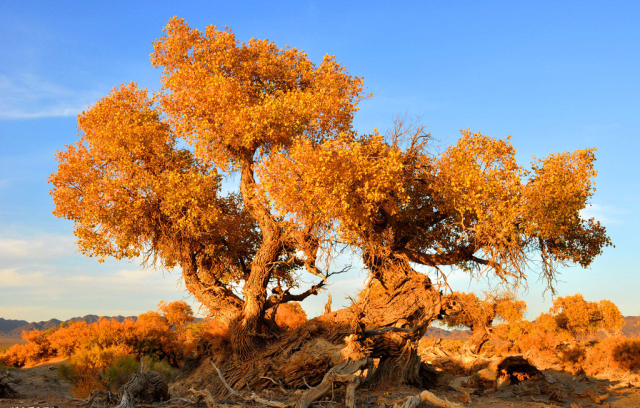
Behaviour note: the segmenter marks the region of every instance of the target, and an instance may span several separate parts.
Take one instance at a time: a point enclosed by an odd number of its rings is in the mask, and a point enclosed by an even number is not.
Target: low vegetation
[[[567,371],[577,374],[581,373],[592,376],[640,370],[640,339],[622,337],[621,330],[625,322],[617,306],[610,300],[588,301],[580,294],[556,298],[548,313],[542,313],[533,321],[524,319],[525,303],[507,295],[486,294],[482,300],[472,293],[454,292],[450,297],[461,305],[461,312],[443,317],[443,323],[450,328],[470,328],[472,332],[469,340],[441,340],[422,338],[419,348],[426,350],[436,347],[449,355],[482,353],[487,356],[522,354],[549,361],[559,361]]]
[[[124,384],[131,373],[149,369],[169,377],[173,369],[182,365],[186,358],[208,353],[225,341],[228,335],[227,328],[214,319],[196,322],[191,308],[185,301],[168,302],[161,301],[157,310],[140,314],[137,319],[129,318],[121,322],[114,319],[101,318],[96,323],[74,322],[61,324],[59,328],[22,332],[26,344],[17,344],[7,349],[0,357],[0,365],[18,368],[37,364],[55,357],[69,358],[69,362],[60,368],[59,375],[75,384],[71,391],[78,397],[87,397],[93,390],[116,391]],[[284,331],[297,327],[306,321],[306,315],[298,303],[283,305],[276,314],[275,321]]]

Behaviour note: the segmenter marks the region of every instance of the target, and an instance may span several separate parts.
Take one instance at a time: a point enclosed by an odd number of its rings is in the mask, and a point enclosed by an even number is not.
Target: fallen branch
[[[415,408],[422,403],[427,402],[443,408],[465,408],[460,404],[451,402],[445,399],[442,399],[430,392],[425,390],[418,395],[409,397],[402,405],[396,404],[395,403],[394,408]]]
[[[246,401],[252,401],[264,405],[276,408],[287,408],[287,404],[277,401],[273,401],[265,399],[252,392],[250,396],[245,396],[232,389],[228,384],[225,379],[221,372],[212,360],[209,360],[216,371],[222,383],[229,392],[233,395],[242,399]]]
[[[347,360],[332,368],[326,373],[321,383],[305,392],[294,408],[308,408],[312,403],[326,395],[332,390],[334,383],[350,383],[347,387],[347,394],[345,404],[349,407],[355,407],[355,390],[360,383],[360,377],[353,375],[369,363],[367,357],[356,361]]]
[[[194,394],[196,406],[203,399],[208,408],[216,408],[217,406],[213,397],[209,390],[205,389],[201,390],[195,390],[194,388],[190,388],[188,391]]]

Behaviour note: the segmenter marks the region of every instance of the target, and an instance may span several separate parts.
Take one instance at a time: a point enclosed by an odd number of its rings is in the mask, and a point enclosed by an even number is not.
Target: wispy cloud
[[[69,255],[75,253],[74,236],[42,234],[31,239],[19,238],[0,238],[0,261],[4,265],[19,263],[19,264],[50,260]]]
[[[607,205],[591,204],[581,211],[580,213],[582,217],[588,219],[593,218],[598,221],[605,225],[611,225],[621,223],[620,218],[628,214],[628,211],[621,210],[611,205]]]
[[[15,269],[2,269],[0,272],[0,281],[3,287],[20,287],[29,286],[31,282],[38,281],[42,278],[43,274],[41,273],[20,273]]]
[[[0,119],[22,119],[75,116],[85,109],[87,105],[96,99],[99,93],[94,91],[89,92],[71,89],[50,82],[36,75],[25,73],[13,76],[0,75]]]
[[[147,310],[153,310],[160,300],[173,300],[186,298],[188,295],[178,273],[164,276],[159,271],[147,270],[133,265],[130,269],[123,269],[112,271],[86,271],[70,273],[64,266],[46,266],[28,265],[20,268],[4,269],[0,270],[0,281],[5,289],[0,304],[0,316],[5,318],[24,319],[29,321],[46,320],[53,318],[63,319],[90,314],[98,314],[111,316],[121,314],[136,315]],[[199,305],[192,297],[189,301],[196,311]]]

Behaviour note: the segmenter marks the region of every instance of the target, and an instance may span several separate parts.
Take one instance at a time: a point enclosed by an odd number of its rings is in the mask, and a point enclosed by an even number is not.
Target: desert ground
[[[437,370],[437,380],[428,390],[438,397],[465,407],[494,408],[521,407],[565,407],[569,408],[610,407],[630,408],[640,406],[640,385],[638,377],[629,373],[610,372],[602,376],[575,375],[563,370],[562,362],[540,359],[531,361],[542,373],[518,383],[501,383],[496,366],[502,357],[481,358],[469,356],[443,356],[441,352],[432,349],[423,351],[423,361],[430,363]],[[108,406],[101,402],[91,402],[87,399],[74,398],[70,390],[72,384],[58,377],[58,369],[67,360],[56,358],[39,364],[18,369],[11,369],[4,373],[3,384],[8,385],[19,394],[16,398],[0,399],[0,407],[71,407]],[[356,406],[381,408],[399,406],[410,397],[419,395],[423,390],[411,387],[367,389],[365,384],[356,394]],[[168,384],[173,397],[180,396],[186,399],[152,405],[160,407],[207,406],[204,400],[196,403],[185,389],[195,384],[193,380],[215,375],[206,358],[188,375],[178,376]],[[328,396],[313,403],[313,407],[344,407],[345,387],[336,387]],[[287,403],[295,401],[301,392],[272,389],[261,392],[263,398]],[[219,406],[261,406],[261,404],[248,404],[240,399],[228,397]],[[438,406],[425,402],[420,407],[433,407]]]

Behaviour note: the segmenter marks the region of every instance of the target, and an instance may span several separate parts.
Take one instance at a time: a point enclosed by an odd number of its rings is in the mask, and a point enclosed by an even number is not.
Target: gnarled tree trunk
[[[266,291],[269,280],[271,276],[273,265],[281,254],[283,249],[282,238],[282,233],[278,224],[270,212],[256,197],[255,191],[256,187],[253,172],[253,164],[251,160],[246,160],[242,165],[241,183],[240,187],[245,206],[259,225],[262,233],[262,243],[251,264],[251,271],[243,289],[244,302],[241,314],[231,323],[230,328],[231,342],[235,352],[243,358],[247,358],[263,344],[261,337],[265,315]]]
[[[431,323],[442,311],[443,307],[439,293],[428,277],[411,269],[408,264],[399,261],[392,264],[392,268],[403,268],[400,272],[391,269],[380,271],[368,282],[367,288],[350,307],[327,313],[310,320],[295,330],[262,341],[261,347],[255,348],[250,355],[234,354],[220,367],[229,384],[236,390],[248,389],[257,392],[264,388],[274,386],[272,379],[286,388],[301,388],[318,385],[330,369],[350,357],[344,350],[357,350],[357,355],[380,360],[376,368],[369,367],[366,382],[371,385],[382,384],[390,385],[409,384],[424,388],[432,373],[427,373],[421,365],[416,345]],[[226,390],[221,383],[216,382],[216,374],[211,372],[213,394],[218,397],[226,396]],[[399,280],[397,273],[403,274]],[[232,342],[238,340],[232,336]]]
[[[197,261],[195,253],[187,248],[183,250],[184,254],[181,263],[183,276],[185,285],[188,291],[194,295],[210,312],[220,322],[227,325],[239,315],[242,309],[243,301],[234,294],[230,289],[216,281],[205,280],[199,276]]]
[[[488,328],[481,326],[473,326],[472,329],[472,333],[470,337],[465,344],[464,348],[470,352],[474,354],[478,354],[483,346],[490,338],[490,333]]]

